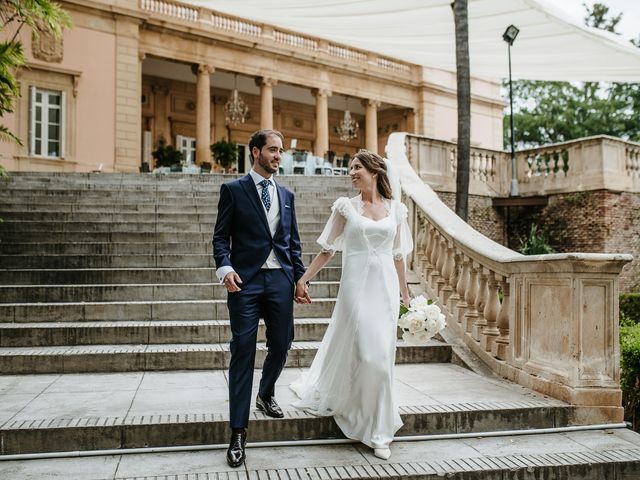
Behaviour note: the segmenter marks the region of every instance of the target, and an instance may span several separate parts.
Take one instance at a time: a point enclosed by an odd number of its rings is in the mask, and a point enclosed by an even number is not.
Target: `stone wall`
[[[508,234],[508,246],[516,251],[521,245],[521,241],[527,237],[532,224],[536,224],[549,243],[557,252],[628,253],[634,255],[634,261],[623,269],[620,279],[620,291],[640,291],[640,194],[634,193],[599,190],[595,191],[550,195],[547,207],[511,207]]]
[[[492,205],[492,199],[488,197],[474,195],[470,195],[468,207],[468,222],[473,228],[494,241],[503,245],[506,245],[506,223],[502,208],[494,208]],[[445,192],[437,192],[440,198],[451,210],[455,211],[455,193]]]

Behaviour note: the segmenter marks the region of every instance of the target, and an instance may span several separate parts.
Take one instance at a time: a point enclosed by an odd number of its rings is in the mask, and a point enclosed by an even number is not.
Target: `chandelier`
[[[225,118],[226,123],[232,125],[245,122],[249,109],[240,96],[236,86],[237,78],[237,74],[234,78],[234,88],[229,98],[224,106]]]
[[[351,114],[348,108],[347,100],[345,96],[345,109],[344,116],[342,120],[335,129],[335,131],[339,136],[340,140],[346,141],[356,138],[359,128],[358,122],[352,119]]]

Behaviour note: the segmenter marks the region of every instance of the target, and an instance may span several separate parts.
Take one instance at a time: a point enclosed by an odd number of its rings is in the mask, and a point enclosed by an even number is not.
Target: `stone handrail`
[[[618,276],[623,266],[633,258],[628,254],[563,254],[524,256],[492,241],[473,229],[452,212],[414,170],[406,155],[413,141],[406,133],[392,133],[387,144],[387,155],[398,171],[405,201],[409,209],[416,248],[412,260],[413,269],[421,274],[429,295],[439,303],[448,318],[447,333],[462,342],[488,365],[496,374],[553,397],[584,408],[575,410],[586,416],[579,421],[621,421],[623,413],[619,383],[618,302]]]
[[[225,32],[253,37],[260,37],[277,44],[314,53],[314,55],[324,55],[330,58],[349,61],[363,66],[372,67],[401,74],[411,72],[411,64],[332,42],[314,37],[233,16],[204,7],[198,7],[175,0],[139,0],[139,8],[143,11],[164,17],[170,17],[180,21],[194,23],[206,29],[213,29]]]

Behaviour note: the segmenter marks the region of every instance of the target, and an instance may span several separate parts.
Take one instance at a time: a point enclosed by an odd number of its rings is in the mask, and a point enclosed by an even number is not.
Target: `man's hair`
[[[249,143],[249,148],[252,165],[254,161],[253,154],[253,147],[257,147],[259,151],[266,145],[268,136],[274,135],[280,138],[284,145],[284,136],[279,131],[271,129],[265,129],[254,132],[251,136]]]

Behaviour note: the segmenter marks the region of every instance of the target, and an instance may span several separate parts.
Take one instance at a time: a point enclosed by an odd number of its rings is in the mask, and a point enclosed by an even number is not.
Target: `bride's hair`
[[[353,159],[358,159],[362,164],[366,170],[375,175],[377,175],[377,189],[379,194],[386,199],[392,199],[392,188],[387,173],[387,168],[384,159],[377,154],[361,148],[354,156]]]

